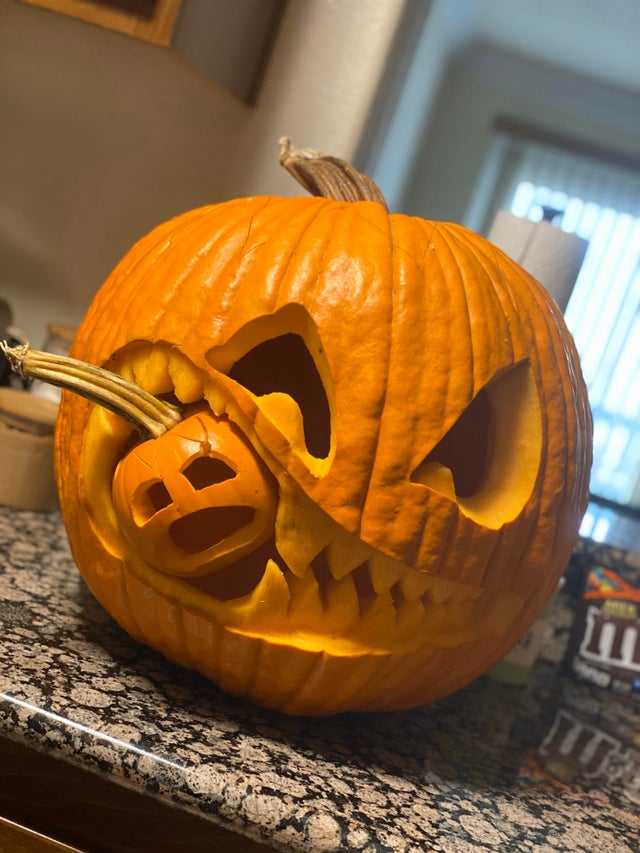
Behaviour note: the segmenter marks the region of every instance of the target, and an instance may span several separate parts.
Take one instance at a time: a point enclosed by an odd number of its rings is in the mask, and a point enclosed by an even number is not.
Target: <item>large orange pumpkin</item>
[[[293,714],[326,714],[346,710],[401,709],[436,699],[468,683],[501,658],[530,626],[555,588],[570,555],[586,504],[591,453],[591,418],[576,351],[559,310],[541,286],[493,245],[462,227],[389,214],[373,189],[339,161],[284,153],[316,194],[348,174],[339,197],[245,198],[194,210],[156,228],[126,255],[98,293],[78,333],[71,355],[114,371],[151,393],[180,405],[179,423],[143,442],[120,416],[65,390],[57,433],[57,461],[62,511],[74,557],[93,594],[128,632],[186,667],[195,668],[232,693]]]

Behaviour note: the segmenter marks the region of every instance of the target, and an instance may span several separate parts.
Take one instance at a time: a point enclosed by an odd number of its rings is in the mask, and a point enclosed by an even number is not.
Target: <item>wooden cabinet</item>
[[[189,813],[171,807],[140,792],[123,788],[104,777],[93,774],[0,737],[0,853],[117,853],[200,853],[205,850],[209,853],[263,853],[272,849]]]
[[[4,853],[78,853],[77,849],[61,843],[4,818],[0,817],[0,850]]]

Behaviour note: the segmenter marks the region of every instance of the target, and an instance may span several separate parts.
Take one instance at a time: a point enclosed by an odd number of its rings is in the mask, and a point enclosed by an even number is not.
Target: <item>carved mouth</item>
[[[349,653],[366,648],[368,652],[386,653],[421,646],[454,647],[500,630],[521,603],[508,593],[491,594],[479,587],[447,581],[412,568],[376,550],[334,522],[295,486],[288,486],[296,492],[281,494],[273,535],[266,543],[222,566],[215,560],[202,563],[197,577],[169,577],[156,566],[150,565],[166,582],[184,584],[208,600],[211,609],[223,624],[240,632],[283,642],[295,635],[297,645],[314,650],[331,649]],[[215,516],[207,517],[183,517],[184,528],[197,527],[197,538],[206,550],[220,535]],[[185,559],[194,557],[194,537],[188,535],[183,543]],[[213,524],[205,530],[207,519]]]
[[[206,572],[206,556],[197,577],[169,577],[147,560],[147,568],[164,575],[164,583],[187,585],[194,593],[205,594],[211,610],[228,627],[240,632],[285,642],[295,636],[297,644],[314,649],[340,648],[343,652],[361,648],[382,653],[420,646],[457,646],[486,635],[501,634],[522,604],[517,596],[444,580],[407,566],[368,545],[332,520],[286,477],[279,477],[274,459],[263,459],[278,479],[280,490],[273,537],[252,551]],[[250,444],[252,438],[242,426],[242,409],[234,395],[233,383],[218,382],[195,368],[185,356],[163,344],[141,344],[129,346],[121,356],[120,371],[154,395],[175,398],[182,404],[205,403],[217,417],[225,417],[240,427]],[[193,538],[176,535],[173,542],[193,558],[195,546]],[[197,532],[203,544],[217,539],[214,524],[210,533],[201,529]],[[199,520],[205,525],[214,519],[202,514]],[[191,521],[183,521],[186,531]]]
[[[451,631],[452,645],[459,645],[461,641],[459,630],[456,636],[451,617],[457,611],[457,628],[465,622],[474,602],[485,593],[482,589],[442,580],[408,567],[371,548],[335,525],[334,536],[304,568],[298,560],[295,573],[280,554],[274,541],[235,563],[209,576],[188,580],[189,584],[224,604],[226,622],[252,634],[269,635],[281,634],[294,635],[309,648],[324,648],[327,642],[346,648],[367,643],[367,648],[377,648],[382,652],[408,644],[415,646],[417,636],[423,644],[437,640],[440,646],[447,645],[446,632]]]

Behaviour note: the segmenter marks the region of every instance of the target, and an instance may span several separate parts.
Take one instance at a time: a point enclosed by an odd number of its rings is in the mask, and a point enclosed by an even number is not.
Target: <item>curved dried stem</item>
[[[108,409],[132,424],[144,438],[159,437],[182,420],[182,411],[177,407],[153,396],[137,385],[108,370],[65,356],[38,351],[25,344],[12,347],[1,341],[0,346],[14,372],[25,378],[34,378],[72,391]]]
[[[320,154],[310,149],[295,148],[286,137],[280,140],[281,147],[280,162],[308,192],[314,195],[347,202],[364,201],[373,201],[381,204],[387,209],[386,202],[382,193],[374,181],[357,170],[348,162],[335,157]]]

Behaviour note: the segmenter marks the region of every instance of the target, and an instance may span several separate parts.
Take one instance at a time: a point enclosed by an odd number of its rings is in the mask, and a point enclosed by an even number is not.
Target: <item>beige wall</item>
[[[15,323],[26,331],[34,343],[40,343],[47,319],[77,323],[99,284],[130,244],[156,223],[189,207],[222,199],[232,191],[224,164],[233,158],[235,142],[247,121],[247,107],[193,72],[169,51],[10,0],[1,0],[0,5],[0,112],[2,119],[0,145],[0,292],[13,306]]]
[[[43,342],[47,320],[77,323],[103,279],[130,245],[158,222],[192,207],[241,195],[263,193],[298,194],[291,178],[277,165],[278,137],[288,135],[296,143],[351,158],[358,147],[405,0],[291,0],[281,28],[258,104],[250,109],[168,50],[10,0],[0,0],[0,296],[10,301],[16,322],[38,346]]]

